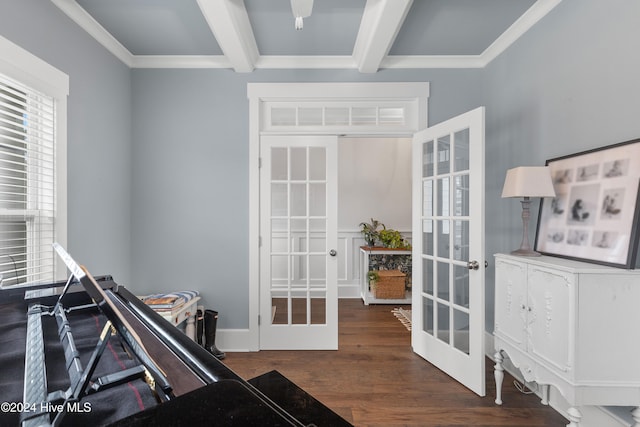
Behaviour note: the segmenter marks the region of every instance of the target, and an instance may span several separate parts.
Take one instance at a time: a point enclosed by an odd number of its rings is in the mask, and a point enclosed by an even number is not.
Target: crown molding
[[[480,55],[392,55],[386,57],[382,62],[380,68],[385,69],[422,69],[445,68],[483,68],[486,64]]]
[[[256,68],[271,69],[356,69],[357,65],[353,57],[349,55],[327,56],[329,55],[312,55],[306,56],[302,55],[290,56],[267,55],[260,56],[256,63]]]
[[[352,55],[303,55],[297,56],[259,55],[255,39],[243,0],[197,0],[202,12],[211,28],[224,55],[133,55],[74,0],[50,0],[110,52],[131,68],[231,68],[238,72],[250,72],[256,69],[357,69],[363,73],[372,73],[380,69],[483,68],[505,50],[563,0],[538,0],[480,55],[387,55],[410,6],[413,0],[402,0],[403,7],[392,14],[388,8],[397,8],[396,0],[368,0]]]
[[[134,56],[131,68],[188,68],[199,69],[203,68],[220,69],[229,69],[234,68],[228,59],[223,55],[140,55]]]

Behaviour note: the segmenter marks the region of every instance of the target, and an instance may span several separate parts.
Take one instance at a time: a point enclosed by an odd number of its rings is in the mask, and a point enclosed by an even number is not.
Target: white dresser
[[[495,258],[495,325],[494,334],[496,354],[495,376],[497,393],[496,403],[501,405],[501,389],[504,376],[502,362],[506,354],[527,381],[536,381],[541,387],[544,404],[548,403],[549,386],[555,387],[572,406],[569,410],[570,426],[579,426],[582,416],[579,407],[590,405],[632,406],[635,426],[640,427],[640,270],[628,270],[544,256],[538,257],[525,257],[497,254]]]

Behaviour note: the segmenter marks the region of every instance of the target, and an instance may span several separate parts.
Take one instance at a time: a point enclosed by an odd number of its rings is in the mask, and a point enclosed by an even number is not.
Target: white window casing
[[[52,243],[57,242],[66,247],[67,237],[66,157],[68,76],[8,40],[0,36],[0,264],[1,286],[21,285],[27,283],[44,283],[64,278],[67,269],[55,257]]]

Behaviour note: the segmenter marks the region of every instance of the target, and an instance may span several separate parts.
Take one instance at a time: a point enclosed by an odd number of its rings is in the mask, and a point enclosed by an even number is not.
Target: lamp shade
[[[515,197],[555,197],[555,191],[553,185],[549,168],[545,165],[540,167],[517,167],[508,170],[506,176],[502,193],[502,198]]]

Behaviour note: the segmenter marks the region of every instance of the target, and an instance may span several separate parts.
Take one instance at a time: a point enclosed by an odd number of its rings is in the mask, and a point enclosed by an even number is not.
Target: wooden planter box
[[[398,270],[379,270],[378,273],[379,278],[373,287],[372,292],[374,298],[381,299],[405,299],[405,291],[406,275]]]

